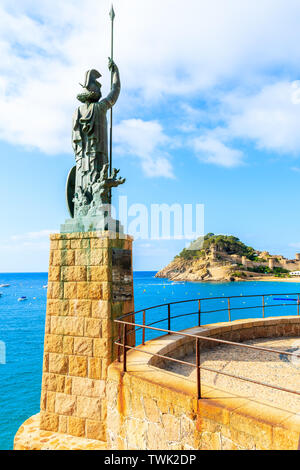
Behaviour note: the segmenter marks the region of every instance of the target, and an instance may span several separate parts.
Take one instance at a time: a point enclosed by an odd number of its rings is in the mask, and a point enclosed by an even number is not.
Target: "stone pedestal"
[[[87,232],[83,233],[55,234],[51,236],[47,307],[45,334],[44,355],[40,418],[40,432],[62,433],[79,438],[106,441],[106,386],[107,368],[115,358],[114,341],[118,335],[113,319],[134,310],[132,267],[132,240],[129,236],[108,232]],[[129,339],[131,344],[135,341],[133,333]]]

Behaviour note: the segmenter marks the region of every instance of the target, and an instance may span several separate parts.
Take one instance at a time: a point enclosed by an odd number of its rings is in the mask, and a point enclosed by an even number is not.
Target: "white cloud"
[[[206,149],[210,152],[206,161],[227,166],[235,166],[241,162],[241,154],[229,144],[230,138],[240,137],[253,140],[259,147],[281,152],[297,152],[300,146],[297,126],[300,108],[288,102],[290,85],[283,75],[296,78],[300,59],[300,31],[298,24],[300,5],[298,0],[267,0],[256,2],[249,0],[205,1],[191,0],[187,3],[180,0],[115,0],[116,17],[115,24],[116,39],[115,46],[116,60],[120,66],[123,91],[115,117],[130,122],[135,115],[134,109],[142,110],[158,103],[165,94],[180,99],[218,95],[216,91],[221,84],[223,89],[238,86],[240,91],[224,96],[220,108],[214,107],[214,113],[226,112],[225,126],[228,141],[218,138],[214,141],[207,137],[205,129],[201,131],[204,136],[196,145],[202,151]],[[46,153],[71,152],[70,138],[71,118],[75,105],[79,82],[88,68],[97,67],[102,71],[104,93],[109,87],[109,74],[105,63],[110,49],[110,25],[109,18],[110,0],[85,0],[84,4],[79,0],[64,2],[57,0],[24,0],[17,2],[2,0],[0,8],[0,138],[13,143],[36,148]],[[142,149],[140,144],[136,145],[134,155],[139,157],[144,171],[150,176],[173,176],[171,164],[163,149],[166,142],[159,142],[152,149],[156,154]],[[194,119],[204,120],[203,112],[197,115],[190,114],[189,122],[181,123],[181,112],[178,112],[178,127],[187,134],[195,133]],[[282,77],[274,84],[274,71]],[[251,94],[247,93],[254,86],[257,91]]]
[[[56,230],[40,230],[42,231],[34,232],[29,232],[24,234],[20,234],[11,236],[11,240],[16,241],[22,241],[25,243],[29,241],[38,241],[42,239],[47,238],[48,239],[50,234],[52,233],[56,233]]]
[[[212,135],[210,136],[209,134],[202,137],[198,137],[194,139],[192,143],[194,147],[196,153],[199,159],[204,162],[213,164],[229,168],[238,166],[243,164],[243,153],[240,151],[232,148],[223,143],[223,142]]]
[[[224,102],[228,112],[227,125],[228,133],[233,137],[245,138],[253,140],[259,148],[278,152],[282,152],[295,154],[300,151],[300,134],[299,130],[300,114],[300,104],[294,100],[295,89],[293,87],[293,83],[286,81],[278,81],[276,83],[266,86],[258,92],[250,95],[246,95],[230,94],[225,97]]]
[[[117,145],[116,150],[119,154],[135,156],[140,160],[145,174],[149,177],[159,177],[174,178],[172,166],[169,160],[169,155],[163,152],[162,148],[169,143],[169,139],[164,133],[161,125],[156,121],[144,121],[140,119],[130,119],[123,121],[115,127],[115,141]]]

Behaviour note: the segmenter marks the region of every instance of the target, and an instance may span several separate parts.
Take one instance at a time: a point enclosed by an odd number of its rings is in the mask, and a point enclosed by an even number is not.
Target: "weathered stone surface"
[[[74,354],[77,355],[92,356],[93,354],[93,339],[84,337],[80,338],[76,337],[74,339]]]
[[[86,281],[87,277],[87,268],[84,266],[63,266],[61,270],[61,280],[64,281],[71,281],[75,282],[82,281]]]
[[[70,303],[70,315],[72,316],[87,317],[91,316],[92,301],[90,300],[81,300],[77,299],[75,300],[71,300]]]
[[[78,397],[77,400],[77,416],[83,418],[87,418],[93,420],[101,420],[101,399],[97,398]]]
[[[70,435],[80,437],[85,437],[85,420],[81,418],[78,418],[73,416],[69,416],[68,419],[68,431]]]
[[[41,411],[40,416],[40,425],[41,429],[49,431],[58,431],[59,419],[57,415],[55,414],[50,413]]]
[[[46,334],[45,337],[45,341],[44,348],[45,352],[62,353],[63,351],[63,336]]]
[[[94,347],[93,345],[93,353],[94,357],[102,358],[106,358],[109,356],[108,345],[107,347],[108,343],[107,340],[103,338],[97,338],[93,340]]]
[[[111,306],[109,301],[105,300],[99,300],[97,301],[93,301],[92,304],[92,317],[104,319],[105,318],[110,318],[111,310]]]
[[[105,381],[94,380],[86,378],[73,377],[72,395],[86,397],[104,397],[105,393]]]
[[[55,407],[55,413],[62,415],[72,415],[75,413],[76,409],[76,397],[74,397],[70,395],[58,393],[56,394]]]
[[[99,338],[102,336],[101,333],[102,328],[101,327],[101,321],[98,319],[90,318],[86,318],[85,321],[84,334],[86,337],[93,338]]]
[[[86,420],[86,437],[90,439],[100,440],[101,441],[105,441],[106,439],[106,428],[105,423],[104,423],[97,421],[90,420]]]
[[[59,416],[59,432],[45,431],[40,429],[40,413],[27,420],[20,428],[15,437],[14,444],[14,450],[93,450],[102,450],[106,449],[106,443],[98,440],[72,436],[70,434],[66,434],[67,430],[67,416]]]
[[[87,365],[87,359],[86,357],[76,356],[70,356],[69,359],[69,373],[71,376],[86,377],[88,372]]]
[[[102,359],[93,357],[88,359],[88,377],[91,379],[101,379],[102,377],[102,367],[101,360]]]
[[[51,373],[62,374],[66,374],[68,371],[68,357],[65,356],[61,354],[57,354],[51,353],[49,355],[49,370]]]
[[[74,351],[74,338],[70,336],[64,336],[63,339],[63,353],[66,355],[72,355]]]

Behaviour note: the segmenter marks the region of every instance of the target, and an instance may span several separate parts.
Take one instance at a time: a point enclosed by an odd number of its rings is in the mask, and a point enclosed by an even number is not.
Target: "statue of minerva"
[[[101,211],[101,206],[111,204],[111,188],[124,183],[125,179],[117,178],[118,170],[112,168],[108,177],[108,169],[109,165],[108,158],[107,112],[116,102],[119,96],[121,88],[119,70],[113,60],[109,58],[109,69],[112,74],[112,88],[106,98],[102,99],[101,84],[96,80],[102,76],[95,68],[86,72],[82,92],[76,97],[82,104],[77,108],[73,116],[72,135],[72,144],[75,155],[76,165],[69,174],[67,185],[67,201],[71,217],[97,216]]]

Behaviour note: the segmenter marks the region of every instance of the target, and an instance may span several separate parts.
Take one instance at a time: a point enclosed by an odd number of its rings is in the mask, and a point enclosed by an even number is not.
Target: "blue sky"
[[[205,204],[205,231],[235,235],[254,247],[291,257],[300,249],[300,222],[298,218],[300,166],[300,32],[299,28],[300,4],[297,0],[262,0],[258,2],[231,0],[224,2],[220,0],[115,0],[115,60],[121,72],[122,92],[114,112],[114,164],[127,179],[126,184],[115,191],[115,197],[126,194],[129,204]],[[74,162],[70,140],[72,114],[77,104],[76,95],[86,69],[97,68],[101,71],[104,96],[109,90],[109,74],[106,61],[110,50],[109,0],[85,0],[83,9],[81,0],[2,1],[0,7],[0,150],[2,183],[0,189],[2,216],[0,239],[0,272],[48,271],[49,232],[57,231],[67,216],[64,192],[66,175]],[[156,270],[167,264],[184,245],[184,241],[136,240],[134,251],[134,263],[137,270]]]

